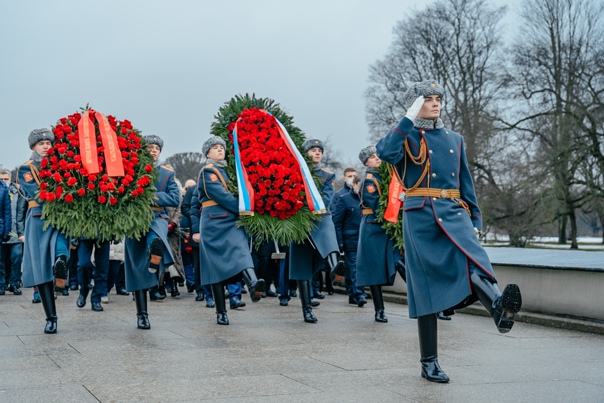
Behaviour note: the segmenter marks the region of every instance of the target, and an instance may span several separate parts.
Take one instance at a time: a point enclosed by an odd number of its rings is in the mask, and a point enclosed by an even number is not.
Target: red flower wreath
[[[158,175],[153,167],[153,159],[143,146],[141,136],[128,120],[118,121],[111,115],[106,117],[111,129],[115,132],[124,174],[123,176],[109,176],[105,168],[106,164],[105,147],[99,131],[99,124],[94,110],[88,109],[88,116],[94,126],[98,166],[99,173],[90,173],[83,165],[78,127],[83,114],[76,113],[60,119],[52,130],[55,135],[55,142],[45,158],[41,161],[39,198],[45,202],[43,212],[46,221],[70,236],[106,240],[128,236],[139,237],[148,231],[151,219],[149,210],[155,191],[152,185]]]
[[[256,108],[251,108],[243,111],[239,116],[237,127],[237,133],[240,150],[241,161],[247,170],[248,179],[255,193],[254,207],[258,214],[266,214],[284,220],[296,214],[304,205],[304,186],[298,164],[295,158],[288,150],[287,146],[277,130],[278,125],[274,116],[265,113]],[[231,133],[234,126],[234,122],[229,128]]]

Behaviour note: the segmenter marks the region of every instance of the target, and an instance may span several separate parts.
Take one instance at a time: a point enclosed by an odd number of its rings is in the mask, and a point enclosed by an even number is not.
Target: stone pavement
[[[0,402],[197,402],[201,401],[260,402],[598,402],[604,401],[604,336],[519,323],[505,336],[497,332],[490,318],[457,313],[450,322],[439,321],[440,363],[451,379],[450,384],[433,384],[421,379],[420,372],[416,322],[408,318],[406,305],[386,303],[389,324],[374,323],[371,302],[363,308],[349,305],[344,295],[327,296],[315,310],[320,321],[316,324],[303,323],[299,299],[293,298],[288,307],[279,307],[277,298],[267,298],[254,305],[244,296],[248,306],[237,311],[229,310],[230,326],[216,326],[214,311],[184,292],[181,298],[149,303],[151,330],[136,330],[135,306],[131,297],[113,295],[104,312],[91,312],[89,303],[80,310],[75,305],[77,292],[57,298],[59,334],[43,335],[45,321],[42,306],[31,302],[31,289],[24,289],[23,296],[0,296]]]

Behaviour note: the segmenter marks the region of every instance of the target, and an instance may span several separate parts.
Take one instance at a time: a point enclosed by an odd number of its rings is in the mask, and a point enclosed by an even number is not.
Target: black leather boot
[[[374,305],[375,313],[375,322],[387,323],[388,321],[384,311],[384,304],[382,291],[380,285],[374,285],[370,287],[372,300]]]
[[[147,307],[147,296],[145,290],[138,290],[133,292],[136,303],[137,315],[137,327],[140,329],[150,329],[150,323],[148,318]]]
[[[308,323],[314,323],[318,321],[312,310],[310,295],[310,285],[308,280],[298,280],[299,297],[301,301],[304,321]]]
[[[510,331],[514,323],[515,314],[521,309],[522,301],[521,294],[518,285],[514,284],[507,284],[502,294],[497,285],[490,282],[489,279],[482,277],[475,273],[472,273],[471,278],[472,287],[478,298],[483,305],[489,312],[493,319],[500,333],[506,333]]]
[[[54,285],[52,281],[37,286],[40,297],[46,316],[46,325],[43,333],[52,334],[57,333],[57,320],[56,307],[54,293]]]
[[[407,282],[406,277],[405,259],[403,256],[402,258],[398,260],[395,264],[395,268],[396,270],[405,282]]]
[[[161,294],[158,286],[154,286],[149,289],[149,294],[151,302],[152,301],[157,301],[162,300],[166,298],[166,296]]]
[[[180,296],[180,293],[178,289],[178,283],[177,278],[173,277],[171,277],[171,297],[174,298]]]
[[[229,325],[229,320],[227,314],[225,299],[225,295],[224,286],[220,283],[216,283],[211,285],[212,291],[214,298],[216,310],[217,318],[217,324],[222,325]]]
[[[266,288],[265,279],[258,279],[255,272],[253,268],[248,268],[242,271],[242,277],[249,291],[252,302],[258,302],[262,298],[262,294],[265,292]]]
[[[345,265],[339,264],[340,256],[339,252],[331,252],[326,258],[326,260],[330,269],[329,273],[329,277],[332,278],[336,275],[341,276],[345,276]]]
[[[68,257],[65,255],[61,255],[57,257],[53,266],[53,274],[55,278],[55,286],[61,290],[66,289],[66,280],[68,276],[68,262],[67,264]]]
[[[154,238],[151,243],[149,247],[149,266],[148,270],[152,273],[156,273],[159,270],[162,257],[163,257],[164,246],[163,242],[161,238]]]
[[[436,314],[430,314],[428,315],[417,317],[417,319],[421,360],[421,377],[431,382],[444,383],[449,382],[449,378],[446,374],[440,367],[438,362],[437,341],[437,319]]]
[[[437,318],[441,320],[445,320],[447,321],[451,320],[451,316],[445,314],[444,312],[440,311],[437,314]]]

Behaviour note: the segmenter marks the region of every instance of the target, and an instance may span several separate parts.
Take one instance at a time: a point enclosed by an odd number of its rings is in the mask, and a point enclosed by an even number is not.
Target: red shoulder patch
[[[209,177],[212,182],[217,181],[218,179],[217,175],[215,174],[211,174],[210,177]]]
[[[31,173],[28,172],[23,175],[26,182],[31,182],[33,179],[33,177]]]
[[[371,185],[368,185],[366,188],[369,193],[374,193],[376,190],[375,186]]]

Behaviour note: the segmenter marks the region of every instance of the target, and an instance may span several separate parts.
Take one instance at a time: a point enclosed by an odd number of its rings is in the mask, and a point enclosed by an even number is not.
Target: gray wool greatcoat
[[[175,180],[175,174],[173,170],[160,165],[159,170],[159,178],[155,184],[155,205],[164,208],[160,211],[154,210],[149,232],[139,240],[129,237],[125,238],[124,264],[126,285],[126,290],[130,292],[150,288],[158,284],[158,276],[154,273],[149,272],[149,260],[150,256],[148,247],[154,237],[159,237],[165,245],[160,265],[160,273],[167,267],[173,264],[174,260],[167,237],[169,217],[167,211],[167,207],[178,207],[180,203],[180,192]]]
[[[379,185],[381,178],[376,172],[369,170],[364,176],[360,184],[359,193],[361,197],[361,206],[364,210],[361,222],[359,240],[357,249],[356,286],[393,285],[396,274],[395,264],[400,256],[395,254],[393,241],[382,227],[382,223],[377,220],[375,213],[379,207],[380,189]],[[369,209],[374,213],[369,213]]]
[[[333,198],[335,192],[334,187],[335,173],[320,168],[315,170],[315,174],[321,176],[323,185],[320,190],[327,213],[322,214],[322,220],[317,223],[317,227],[311,231],[309,238],[313,241],[307,240],[301,244],[292,242],[290,246],[290,270],[289,274],[291,279],[296,280],[311,280],[314,274],[313,259],[315,248],[319,255],[324,259],[331,253],[340,251],[330,208],[330,204]]]
[[[412,121],[405,117],[376,146],[378,156],[384,161],[395,165],[407,189],[415,185],[421,175],[426,164],[416,165],[405,152],[404,144],[406,140],[413,155],[417,156],[420,150],[420,139],[425,140],[427,157],[430,162],[429,172],[418,187],[422,188],[459,189],[462,200],[417,196],[405,198],[403,208],[403,229],[405,246],[406,270],[409,305],[409,316],[413,318],[453,308],[460,308],[476,301],[476,296],[472,294],[470,275],[473,271],[482,276],[494,279],[494,273],[487,254],[477,239],[474,229],[482,229],[482,218],[465,154],[463,137],[449,129],[416,129]],[[463,208],[460,202],[466,202],[470,213]]]
[[[201,169],[198,181],[198,193],[202,208],[199,225],[200,235],[199,251],[200,255],[201,279],[202,286],[218,283],[240,274],[243,270],[254,267],[249,247],[249,239],[244,229],[235,225],[239,218],[239,201],[228,189],[229,177],[224,169],[213,164],[207,164]]]
[[[41,163],[31,160],[19,167],[18,178],[21,193],[30,205],[27,212],[25,221],[22,272],[23,287],[31,287],[50,282],[54,280],[53,269],[54,263],[59,254],[68,255],[69,251],[67,238],[51,225],[45,230],[43,230],[45,223],[41,217],[44,203],[37,196],[40,181],[38,173]]]

